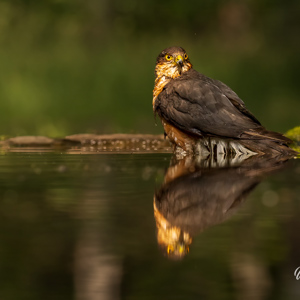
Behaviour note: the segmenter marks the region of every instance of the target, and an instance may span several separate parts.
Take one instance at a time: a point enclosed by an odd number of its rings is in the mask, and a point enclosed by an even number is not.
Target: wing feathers
[[[170,81],[158,96],[155,103],[155,110],[159,115],[178,128],[185,132],[197,135],[214,135],[223,137],[253,139],[269,139],[285,143],[290,142],[288,139],[279,134],[267,131],[245,106],[243,101],[227,86],[219,81],[211,79],[191,69],[176,79]]]

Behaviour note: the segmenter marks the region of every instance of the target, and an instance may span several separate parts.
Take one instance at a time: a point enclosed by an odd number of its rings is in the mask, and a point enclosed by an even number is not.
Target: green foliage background
[[[140,133],[158,133],[162,131],[161,126],[156,127],[151,106],[155,58],[162,49],[172,45],[180,45],[187,50],[195,69],[209,76],[223,81],[234,89],[267,128],[283,132],[299,124],[300,59],[299,55],[300,5],[299,0],[281,1],[274,0],[218,1],[214,0],[190,1],[130,0],[126,1],[94,0],[15,0],[7,1],[1,0],[0,8],[0,134],[7,135],[41,134],[55,137],[84,132],[107,133],[121,132]]]

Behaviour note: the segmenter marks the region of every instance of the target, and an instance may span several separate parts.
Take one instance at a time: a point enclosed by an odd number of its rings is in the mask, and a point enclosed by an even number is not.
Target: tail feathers
[[[254,139],[250,140],[250,139],[241,140],[242,144],[249,149],[259,154],[265,155],[278,156],[287,156],[292,157],[298,154],[297,153],[297,152],[290,148],[285,141],[280,140],[280,143],[279,141],[265,138],[266,139],[260,139],[258,140]]]
[[[280,133],[269,131],[264,128],[265,127],[261,127],[256,129],[251,129],[243,133],[241,138],[246,146],[250,149],[263,154],[279,155],[283,155],[294,156],[298,153],[292,149],[288,145],[294,142]]]
[[[280,133],[275,132],[266,130],[265,128],[258,128],[260,129],[255,129],[244,132],[242,138],[243,138],[247,139],[247,135],[249,139],[262,140],[270,140],[275,142],[281,145],[288,145],[292,143],[293,141]]]

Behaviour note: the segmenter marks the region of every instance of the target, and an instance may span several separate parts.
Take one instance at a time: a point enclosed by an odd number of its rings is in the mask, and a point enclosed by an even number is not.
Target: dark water
[[[300,295],[300,282],[294,276],[295,269],[300,266],[300,160],[280,161],[261,161],[247,162],[238,166],[217,168],[211,164],[186,160],[179,162],[172,161],[170,169],[171,154],[69,154],[50,152],[32,152],[17,153],[3,152],[0,157],[0,299],[195,299],[298,299]]]

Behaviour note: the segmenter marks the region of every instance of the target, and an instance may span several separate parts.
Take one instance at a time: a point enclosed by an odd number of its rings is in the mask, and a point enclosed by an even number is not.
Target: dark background
[[[196,70],[224,82],[234,89],[245,102],[247,106],[267,128],[284,132],[299,124],[299,94],[300,60],[299,56],[300,4],[299,0],[281,1],[276,0],[244,1],[222,1],[204,0],[200,1],[122,0],[46,0],[42,1],[26,0],[0,1],[0,135],[33,135],[38,134],[56,137],[82,132],[101,133],[162,133],[160,125],[156,127],[152,110],[152,95],[155,59],[161,50],[172,45],[185,47]]]

